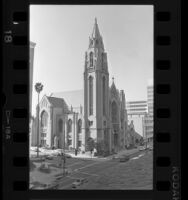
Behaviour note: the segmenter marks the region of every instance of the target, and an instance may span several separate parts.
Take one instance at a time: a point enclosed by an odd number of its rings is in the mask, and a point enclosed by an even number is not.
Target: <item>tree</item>
[[[37,158],[39,155],[39,122],[40,124],[39,119],[39,97],[41,90],[42,92],[43,86],[41,83],[36,83],[35,85],[35,89],[38,94],[38,105],[37,106],[38,110],[37,108],[38,112],[37,114],[38,120],[38,124],[37,139]]]

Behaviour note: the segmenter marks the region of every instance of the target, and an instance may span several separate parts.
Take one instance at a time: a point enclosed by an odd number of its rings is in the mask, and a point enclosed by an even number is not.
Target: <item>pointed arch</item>
[[[72,120],[70,118],[67,123],[67,133],[73,132],[72,131]]]
[[[61,133],[63,132],[63,120],[61,119],[59,119],[58,124],[58,132]]]
[[[111,105],[111,112],[112,124],[116,124],[118,121],[118,107],[116,102],[114,100]]]
[[[106,103],[105,105],[106,99],[106,88],[105,90],[106,86],[106,82],[105,77],[104,75],[102,81],[103,95],[103,115],[107,114],[106,113]]]
[[[81,133],[82,129],[82,120],[80,118],[77,123],[78,131],[78,133]]]
[[[91,76],[89,76],[89,115],[93,115],[93,77]]]
[[[42,110],[41,117],[41,127],[47,127],[48,121],[48,113],[44,110],[43,112]]]
[[[115,148],[118,144],[118,135],[119,131],[118,116],[118,106],[116,102],[114,100],[111,105],[111,117],[112,125],[114,136],[114,142]]]
[[[93,67],[93,52],[90,52],[89,57],[90,63],[90,67]]]

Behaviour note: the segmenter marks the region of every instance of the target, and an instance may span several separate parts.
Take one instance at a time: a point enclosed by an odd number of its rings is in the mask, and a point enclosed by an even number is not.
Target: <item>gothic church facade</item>
[[[124,91],[117,89],[113,79],[111,87],[109,84],[109,78],[107,54],[104,48],[103,39],[99,31],[99,30],[96,18],[95,21],[91,37],[89,39],[89,46],[85,54],[84,78],[83,76],[84,86],[83,90],[71,91],[67,92],[53,93],[49,96],[44,95],[39,104],[40,111],[39,116],[39,142],[42,147],[46,145],[50,147],[55,146],[56,148],[77,149],[79,148],[83,151],[87,151],[88,146],[87,143],[89,138],[94,140],[97,145],[97,150],[101,149],[109,152],[116,151],[116,152],[130,145],[130,137],[128,130],[125,96]],[[35,118],[32,129],[32,142],[35,146],[37,142],[37,120]]]

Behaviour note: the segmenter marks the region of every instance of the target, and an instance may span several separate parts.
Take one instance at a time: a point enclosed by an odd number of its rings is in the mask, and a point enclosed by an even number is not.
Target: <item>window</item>
[[[67,133],[73,132],[72,131],[72,120],[70,118],[67,123]]]
[[[82,123],[81,119],[79,119],[78,122],[78,127],[77,125],[78,129],[78,133],[81,133]]]
[[[46,140],[41,139],[41,146],[45,146],[46,144]]]
[[[81,143],[83,142],[79,141],[78,142],[78,147],[81,147]]]
[[[89,115],[93,115],[93,78],[91,75],[89,78]]]
[[[93,67],[93,52],[90,52],[89,57],[90,63],[90,67]]]
[[[105,109],[106,111],[105,106],[106,106],[105,101],[105,94],[106,96],[105,91],[105,77],[103,77],[103,84],[102,82],[103,86],[103,115],[107,114],[105,113]]]
[[[117,103],[114,101],[113,100],[111,107],[111,120],[113,125],[113,129],[114,133],[117,133],[119,130],[118,115],[118,110]]]
[[[41,135],[41,137],[46,137],[46,133],[42,132]]]
[[[117,123],[118,121],[118,109],[117,105],[115,101],[113,101],[111,107],[111,111],[112,123]]]
[[[102,53],[101,56],[102,64],[102,68],[104,68],[104,53]]]
[[[41,127],[46,127],[47,125],[48,119],[48,115],[46,111],[43,111],[41,114]]]
[[[59,119],[58,124],[58,129],[60,133],[63,132],[63,123],[62,119]]]
[[[89,121],[89,126],[92,126],[93,125],[93,121]]]
[[[69,139],[68,141],[68,145],[72,145],[72,140]]]

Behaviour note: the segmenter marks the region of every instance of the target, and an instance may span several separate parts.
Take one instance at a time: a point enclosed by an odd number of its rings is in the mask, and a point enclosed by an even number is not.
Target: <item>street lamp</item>
[[[38,119],[38,124],[37,139],[37,157],[39,157],[39,122],[40,124],[39,115],[39,97],[41,90],[42,92],[43,87],[42,83],[36,83],[35,85],[35,89],[38,94],[38,111],[37,115]]]

